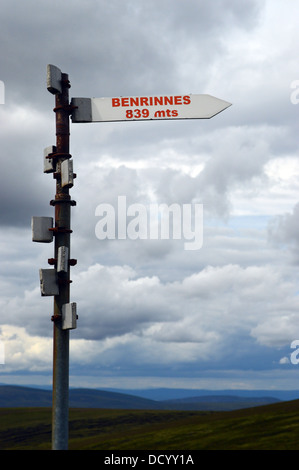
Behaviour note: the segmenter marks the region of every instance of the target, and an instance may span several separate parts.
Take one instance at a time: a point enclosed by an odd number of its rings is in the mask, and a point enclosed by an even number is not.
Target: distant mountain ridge
[[[69,404],[70,408],[93,408],[116,409],[170,410],[194,410],[227,411],[275,403],[280,401],[278,398],[267,396],[242,397],[237,395],[218,394],[173,398],[165,400],[155,400],[128,393],[106,390],[88,389],[80,388],[78,389],[70,389],[69,394]],[[52,391],[36,388],[8,385],[0,385],[0,408],[12,407],[52,407]],[[190,396],[192,392],[190,389]]]
[[[77,408],[113,408],[118,409],[122,408],[126,409],[130,408],[141,409],[159,409],[159,404],[152,400],[121,393],[91,389],[70,389],[69,394],[69,406]],[[0,387],[0,407],[52,407],[52,391],[19,386],[4,385]]]
[[[238,397],[256,398],[265,397],[272,397],[282,401],[286,401],[299,399],[299,390],[272,390],[260,389],[256,390],[240,389],[221,389],[216,391],[208,389],[193,389],[171,388],[134,389],[123,389],[105,388],[102,390],[111,391],[116,391],[120,393],[125,393],[135,395],[153,400],[160,401],[185,398],[207,396],[229,396],[227,395]]]
[[[239,409],[265,405],[280,402],[279,399],[272,397],[243,397],[231,395],[206,395],[201,396],[167,400],[160,402],[167,406],[175,406],[175,410],[198,410],[205,411],[230,411]]]

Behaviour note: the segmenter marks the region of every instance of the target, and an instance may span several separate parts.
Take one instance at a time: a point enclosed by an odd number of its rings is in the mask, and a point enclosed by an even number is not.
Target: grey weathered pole
[[[62,330],[62,306],[69,302],[69,283],[70,277],[69,266],[67,272],[61,272],[58,280],[59,286],[59,295],[54,296],[53,347],[53,397],[52,420],[52,448],[56,450],[68,449],[68,420],[69,398],[69,330]],[[69,151],[69,87],[68,76],[62,73],[62,92],[55,95],[56,97],[56,105],[54,110],[56,114],[56,172],[59,176],[62,161],[68,157]],[[61,178],[57,177],[56,182],[56,190],[55,201],[50,202],[55,205],[55,254],[54,258],[58,260],[58,247],[63,246],[70,248],[70,203],[69,188],[61,188]]]
[[[49,203],[55,207],[55,224],[52,230],[55,237],[54,259],[50,259],[48,263],[56,265],[57,281],[60,292],[54,296],[53,333],[53,394],[52,417],[52,450],[66,450],[68,446],[69,382],[69,328],[63,325],[63,318],[64,308],[70,305],[70,265],[75,264],[75,260],[70,260],[71,206],[76,204],[70,197],[68,184],[62,184],[62,163],[71,158],[69,151],[70,129],[70,118],[71,108],[69,102],[69,91],[70,85],[67,74],[61,73],[55,66],[48,66],[48,90],[55,95],[56,133],[56,150],[50,156],[54,162],[54,177],[56,181],[56,190],[55,199]],[[61,249],[67,257],[64,268],[58,269],[57,266],[61,257]]]

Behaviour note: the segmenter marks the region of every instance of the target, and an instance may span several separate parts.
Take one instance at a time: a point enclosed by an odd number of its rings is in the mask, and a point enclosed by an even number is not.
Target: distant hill
[[[133,389],[123,389],[105,388],[106,391],[116,391],[120,393],[126,393],[132,395],[136,395],[145,398],[158,401],[162,401],[174,399],[188,398],[196,396],[196,397],[207,396],[230,396],[251,398],[272,397],[282,401],[287,401],[299,399],[299,390],[271,390],[260,389],[256,390],[236,389],[223,389],[219,390],[199,389],[166,388]]]
[[[70,389],[69,396],[69,404],[70,408],[126,409],[145,410],[194,410],[226,411],[247,408],[275,403],[281,400],[271,396],[259,397],[242,397],[235,395],[213,395],[193,396],[174,399],[162,400],[154,400],[130,394],[113,391],[79,388],[81,389]],[[0,386],[0,408],[12,407],[52,407],[52,391],[26,387],[6,385]]]
[[[209,395],[205,396],[201,396],[191,397],[161,401],[162,404],[167,407],[171,407],[176,410],[198,410],[202,411],[206,410],[213,411],[230,411],[245,408],[267,405],[279,402],[281,400],[271,397],[243,397],[227,395]]]
[[[0,388],[0,407],[35,407],[33,406],[46,407],[51,406],[52,398],[52,392],[48,390],[37,389],[25,387],[18,386],[2,385]]]
[[[94,389],[70,389],[69,396],[70,407],[104,408],[107,409],[161,409],[162,407],[158,402],[148,399],[123,393],[103,391]]]
[[[145,398],[129,395],[121,393],[104,391],[91,389],[70,389],[69,396],[69,406],[76,408],[90,408],[121,409],[160,409],[159,403]],[[0,407],[52,407],[52,391],[18,386],[0,385]]]

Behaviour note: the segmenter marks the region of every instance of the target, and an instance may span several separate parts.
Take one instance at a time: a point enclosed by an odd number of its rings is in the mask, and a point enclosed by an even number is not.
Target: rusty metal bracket
[[[50,201],[50,205],[55,206],[57,204],[64,203],[68,203],[72,206],[76,206],[76,201],[72,200],[68,200],[62,199],[64,200],[52,200]]]
[[[66,111],[67,113],[71,115],[73,110],[78,108],[78,106],[74,106],[70,104],[66,105],[61,105],[54,108],[53,111],[56,112],[60,110]]]
[[[50,265],[54,265],[54,267],[57,263],[57,259],[55,258],[49,258],[48,260],[48,264]],[[77,264],[77,260],[75,259],[69,259],[68,262],[70,266],[75,266]]]
[[[58,152],[54,153],[51,153],[46,156],[46,158],[52,159],[55,158],[53,159],[60,158],[68,158],[68,159],[72,158],[72,155],[68,153],[61,153],[63,152],[57,153]]]
[[[51,321],[55,322],[62,321],[62,316],[60,315],[52,315],[51,317]]]
[[[52,315],[51,317],[51,321],[56,322],[62,321],[62,315]],[[77,321],[79,317],[78,316],[77,314],[76,317]]]
[[[53,233],[54,236],[56,233],[70,233],[74,232],[70,229],[67,229],[63,227],[56,227],[52,228],[47,229]]]

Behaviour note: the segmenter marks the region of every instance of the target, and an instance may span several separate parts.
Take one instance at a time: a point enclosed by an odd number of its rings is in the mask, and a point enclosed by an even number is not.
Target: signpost
[[[164,120],[191,119],[210,119],[230,106],[232,104],[209,95],[200,94],[196,95],[166,95],[131,97],[93,98],[73,98],[71,103],[74,108],[72,115],[72,123],[94,122],[129,121]]]
[[[44,150],[44,173],[52,173],[56,183],[56,198],[49,203],[55,207],[55,223],[53,227],[53,217],[32,217],[32,240],[36,242],[49,243],[55,238],[54,257],[47,260],[55,269],[40,269],[40,278],[41,296],[54,296],[53,333],[53,394],[52,417],[52,450],[66,450],[68,446],[69,371],[69,331],[77,327],[76,303],[70,303],[70,266],[74,266],[77,261],[70,258],[70,235],[72,231],[70,227],[70,208],[77,203],[70,198],[69,190],[73,185],[74,174],[72,157],[69,153],[70,144],[69,139],[70,134],[69,125],[70,115],[73,123],[124,121],[170,120],[185,119],[209,119],[229,107],[232,104],[209,95],[163,95],[131,97],[93,98],[73,98],[69,103],[69,92],[70,84],[67,74],[62,73],[60,69],[53,65],[47,65],[47,90],[55,96],[56,132],[56,145],[48,147]]]

